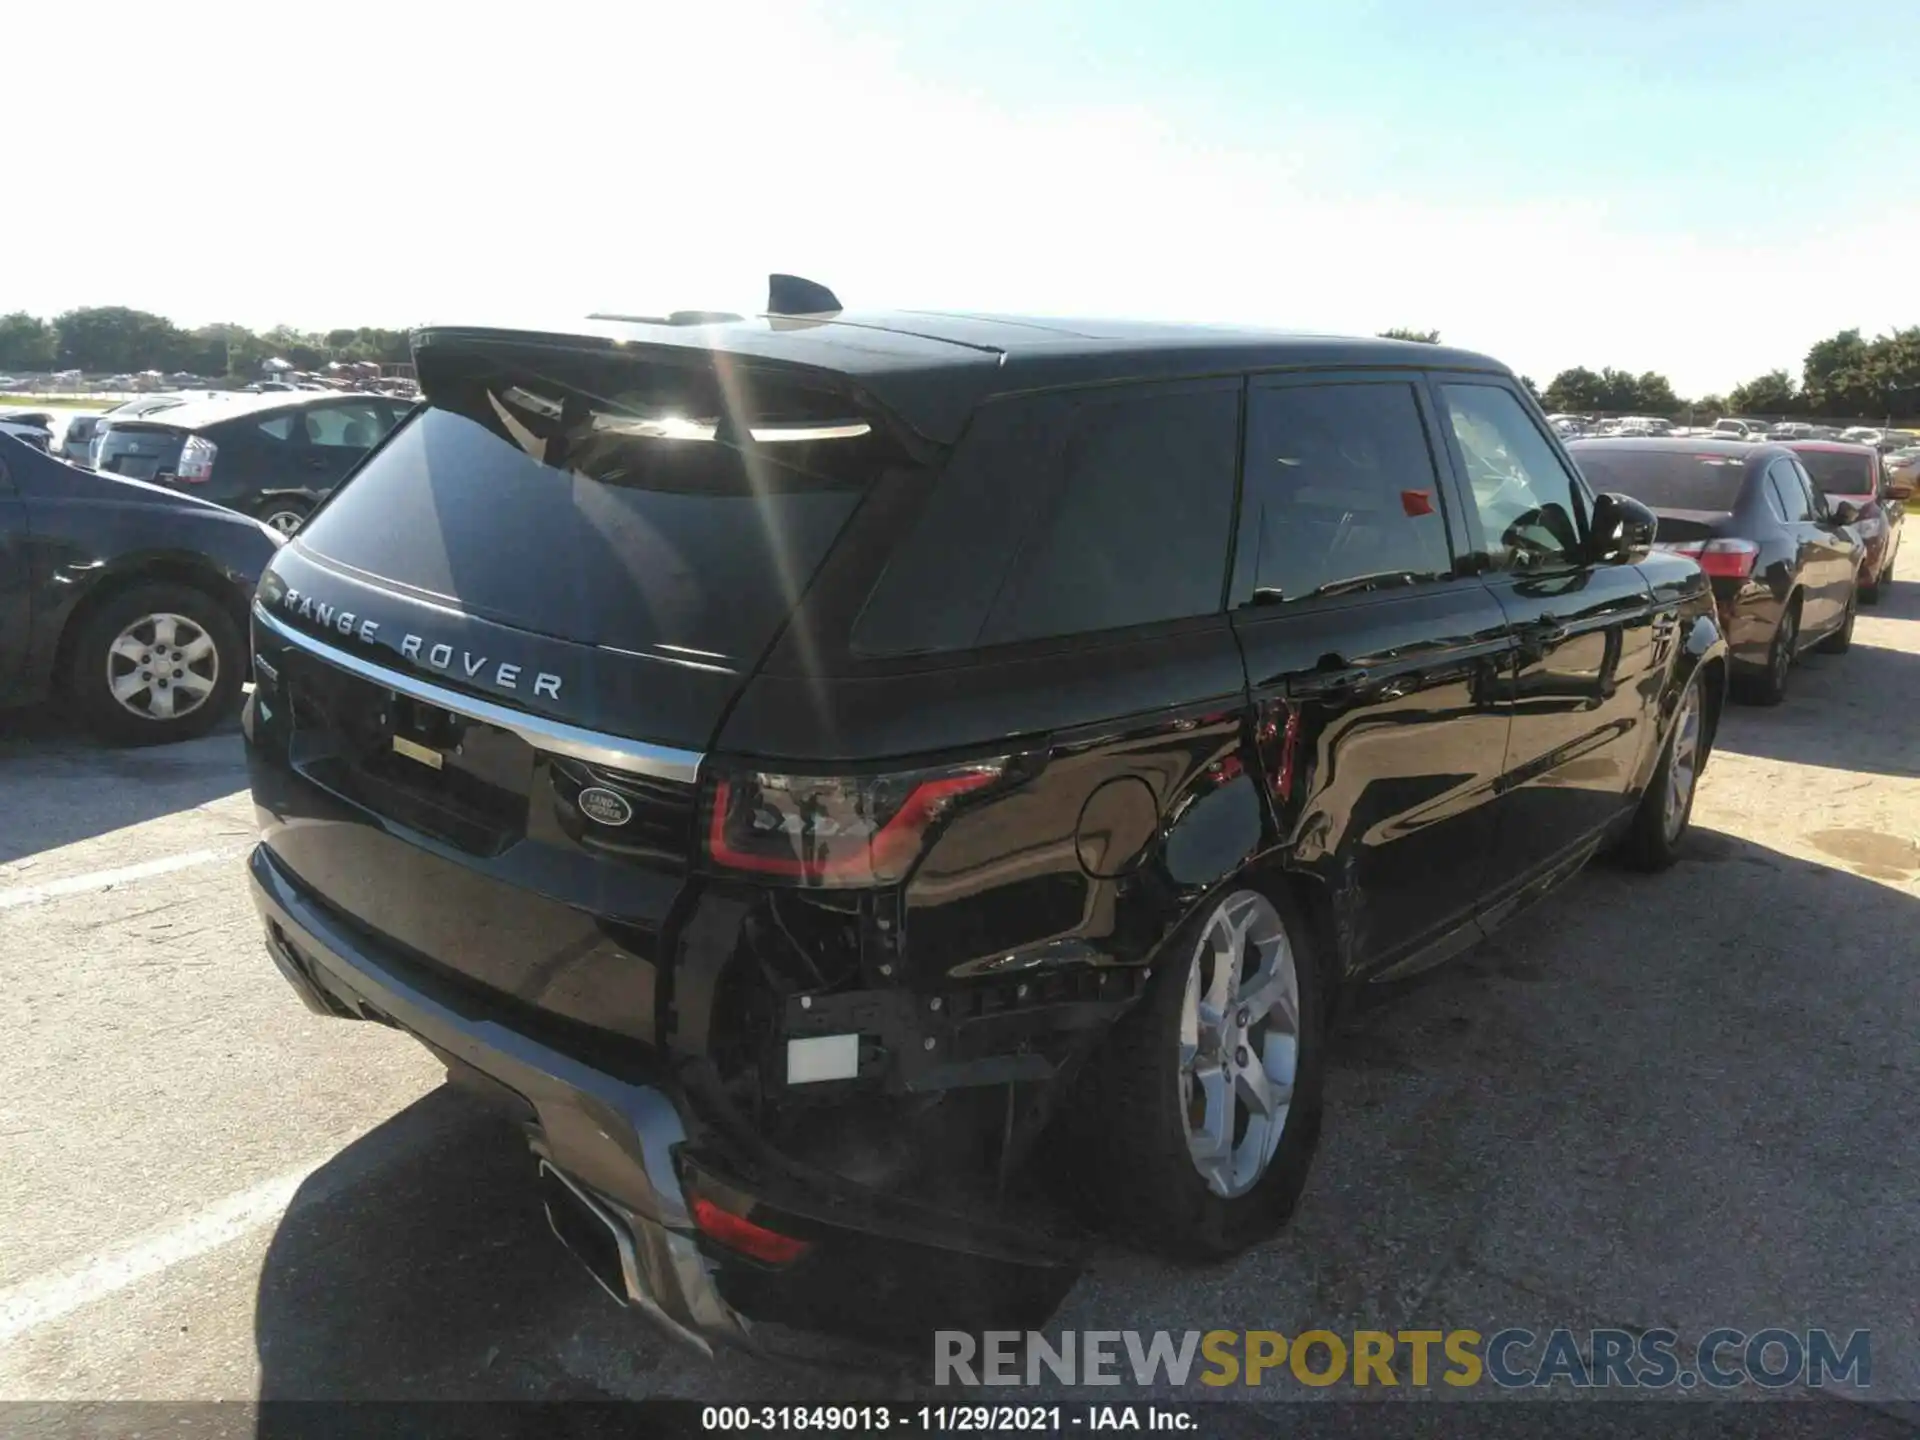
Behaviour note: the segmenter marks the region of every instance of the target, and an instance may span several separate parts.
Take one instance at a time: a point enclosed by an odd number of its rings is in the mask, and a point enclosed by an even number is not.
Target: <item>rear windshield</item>
[[[1731,512],[1738,501],[1746,473],[1746,460],[1740,456],[1610,448],[1599,442],[1573,451],[1578,465],[1595,491],[1623,493],[1653,508]]]
[[[562,355],[505,360],[467,355],[422,367],[428,402],[381,447],[301,532],[301,543],[328,558],[443,599],[472,614],[559,638],[698,663],[749,665],[770,642],[871,482],[903,458],[881,422],[834,394],[731,369],[723,386],[712,369]]]
[[[1827,495],[1850,496],[1871,495],[1874,490],[1872,456],[1837,452],[1798,451],[1798,457],[1818,488]]]

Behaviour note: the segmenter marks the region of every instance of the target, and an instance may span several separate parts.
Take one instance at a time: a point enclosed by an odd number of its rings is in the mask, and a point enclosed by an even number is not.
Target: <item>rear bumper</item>
[[[748,1343],[748,1329],[719,1293],[712,1266],[695,1238],[687,1200],[676,1173],[673,1151],[687,1136],[674,1102],[660,1089],[619,1080],[483,1018],[464,1013],[459,998],[382,963],[366,943],[302,893],[260,845],[249,862],[253,895],[268,927],[268,949],[277,967],[310,1008],[324,1015],[377,1019],[408,1032],[439,1054],[503,1087],[532,1110],[534,1147],[587,1203],[620,1227],[632,1249],[622,1299],[645,1313],[667,1333],[710,1354],[713,1342]]]
[[[782,1322],[893,1345],[912,1344],[936,1329],[1033,1328],[1046,1321],[1081,1272],[1078,1245],[902,1201],[837,1179],[790,1174],[765,1153],[739,1156],[665,1084],[639,1083],[613,1075],[514,1028],[468,993],[382,949],[305,890],[262,843],[248,862],[254,899],[266,922],[268,950],[283,976],[317,1014],[380,1021],[411,1034],[448,1063],[450,1074],[516,1101],[535,1151],[586,1212],[618,1236],[618,1258],[593,1269],[603,1285],[675,1338],[710,1354],[715,1343],[754,1346],[750,1319]],[[783,1269],[737,1257],[698,1233],[689,1189],[762,1216],[811,1245],[805,1257]],[[550,1200],[552,1227],[578,1252]]]

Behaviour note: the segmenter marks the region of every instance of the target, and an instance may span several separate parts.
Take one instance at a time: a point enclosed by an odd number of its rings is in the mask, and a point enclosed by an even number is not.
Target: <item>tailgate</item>
[[[421,354],[426,401],[280,550],[260,588],[254,641],[277,680],[262,681],[254,779],[271,851],[320,901],[436,969],[531,1010],[635,1038],[654,1036],[654,987],[674,907],[694,855],[698,767],[733,699],[777,635],[873,480],[901,457],[878,416],[869,422],[844,394],[730,371],[724,395],[707,356],[698,364],[495,348]]]
[[[148,422],[127,421],[112,423],[104,427],[100,437],[98,469],[140,480],[151,480],[173,474],[188,433],[176,428]]]

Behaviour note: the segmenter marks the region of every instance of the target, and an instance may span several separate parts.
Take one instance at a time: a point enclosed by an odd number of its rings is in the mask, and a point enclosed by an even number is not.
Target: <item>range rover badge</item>
[[[577,802],[579,809],[590,819],[605,826],[618,826],[626,824],[632,817],[633,811],[630,803],[618,793],[602,787],[587,787],[580,791]]]

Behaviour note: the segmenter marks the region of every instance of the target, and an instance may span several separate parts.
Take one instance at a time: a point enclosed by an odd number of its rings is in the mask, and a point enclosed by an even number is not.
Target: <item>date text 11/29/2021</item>
[[[1186,1409],[1161,1405],[1119,1403],[1096,1405],[958,1405],[922,1406],[871,1404],[840,1406],[706,1406],[701,1411],[701,1429],[710,1432],[760,1433],[810,1431],[832,1433],[870,1432],[1003,1434],[1011,1431],[1044,1434],[1110,1431],[1192,1432],[1198,1427],[1195,1417]]]

